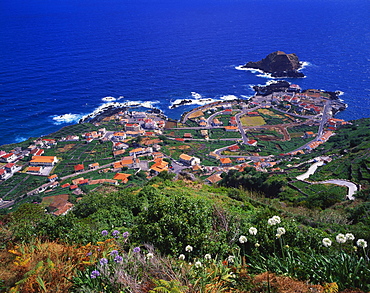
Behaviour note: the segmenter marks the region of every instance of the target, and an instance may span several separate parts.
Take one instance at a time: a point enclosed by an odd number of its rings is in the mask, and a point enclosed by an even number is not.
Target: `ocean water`
[[[47,1],[1,0],[0,8],[0,145],[21,141],[32,136],[45,135],[76,121],[106,103],[135,101],[148,102],[164,111],[169,117],[179,118],[182,112],[194,106],[185,106],[170,110],[169,106],[179,99],[190,98],[200,105],[203,99],[223,99],[252,96],[251,85],[266,83],[269,79],[253,72],[237,70],[236,67],[250,61],[256,61],[277,50],[297,54],[301,60],[308,64],[303,70],[307,78],[288,80],[305,88],[317,88],[334,91],[339,90],[345,93],[341,97],[349,107],[337,116],[347,120],[370,116],[370,0],[132,0],[61,0]]]

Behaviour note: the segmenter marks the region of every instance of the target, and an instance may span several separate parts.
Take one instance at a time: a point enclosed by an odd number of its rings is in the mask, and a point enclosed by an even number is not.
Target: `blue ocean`
[[[138,0],[33,0],[1,0],[0,8],[0,145],[21,141],[31,137],[49,134],[63,126],[77,122],[81,118],[107,103],[137,101],[160,108],[168,117],[179,118],[182,112],[196,105],[169,108],[176,100],[189,98],[200,105],[202,97],[212,99],[247,98],[253,94],[251,85],[264,84],[271,79],[260,74],[235,69],[246,62],[260,60],[270,53],[279,50],[289,53],[296,53],[306,65],[302,71],[307,78],[287,80],[305,88],[316,88],[343,92],[341,98],[349,107],[336,116],[347,120],[370,117],[370,0]]]

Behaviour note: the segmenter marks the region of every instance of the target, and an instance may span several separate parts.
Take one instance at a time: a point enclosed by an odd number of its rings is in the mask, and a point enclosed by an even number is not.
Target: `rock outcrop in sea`
[[[249,68],[261,70],[266,73],[270,73],[272,77],[283,78],[292,78],[305,77],[305,75],[298,71],[302,66],[297,55],[293,53],[291,54],[287,54],[281,51],[278,51],[271,53],[261,60],[256,62],[249,62],[241,68]]]

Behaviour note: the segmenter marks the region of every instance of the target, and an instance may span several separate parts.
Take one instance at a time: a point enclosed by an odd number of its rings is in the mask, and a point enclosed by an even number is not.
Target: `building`
[[[91,163],[93,164],[89,164],[89,169],[92,170],[97,169],[99,167],[99,163]]]
[[[49,175],[48,180],[51,182],[53,182],[57,180],[58,178],[59,177],[55,174],[54,174],[50,176]]]
[[[237,132],[238,131],[238,127],[234,126],[225,126],[224,129],[228,132]]]
[[[3,154],[0,158],[0,161],[6,163],[10,163],[16,160],[17,158],[17,156],[13,153],[8,153],[4,155]]]
[[[139,124],[126,124],[125,126],[125,130],[127,131],[138,132],[142,129],[141,128]]]
[[[79,164],[75,166],[74,165],[74,170],[75,172],[79,172],[84,171],[84,165],[83,164]]]
[[[214,184],[220,181],[221,180],[222,180],[221,176],[219,174],[215,174],[211,176],[207,178],[206,177],[206,181],[209,183]]]
[[[180,162],[184,163],[184,164],[192,166],[198,164],[200,164],[200,159],[195,157],[190,156],[186,154],[181,154],[179,158]]]
[[[240,149],[238,145],[231,145],[233,146],[229,146],[228,149],[230,151],[235,152],[239,150]]]
[[[54,166],[58,161],[57,157],[53,156],[33,156],[30,162],[30,165],[33,166]]]
[[[248,145],[255,146],[257,145],[257,140],[249,140],[247,143]]]
[[[150,170],[155,172],[157,174],[161,172],[169,170],[168,169],[168,162],[164,161],[162,158],[158,158],[154,160],[155,164],[150,167]]]
[[[219,159],[220,161],[220,166],[231,166],[232,164],[232,162],[230,158],[221,158]]]
[[[121,182],[125,184],[126,183],[128,182],[128,177],[132,176],[131,175],[131,174],[120,173],[116,173],[116,174],[113,178],[113,180],[121,180]]]

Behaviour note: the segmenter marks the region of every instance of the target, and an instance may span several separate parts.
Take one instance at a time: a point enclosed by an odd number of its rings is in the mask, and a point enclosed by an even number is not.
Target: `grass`
[[[263,117],[259,116],[250,117],[245,115],[243,115],[240,119],[241,122],[243,126],[245,126],[249,127],[265,125],[266,123]]]

